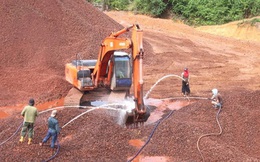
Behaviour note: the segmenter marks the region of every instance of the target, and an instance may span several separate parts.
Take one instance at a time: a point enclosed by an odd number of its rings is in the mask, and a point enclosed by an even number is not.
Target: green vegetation
[[[257,24],[255,23],[260,23],[260,19],[258,18],[253,18],[255,19],[248,20],[244,20],[236,25],[240,26],[247,25],[255,26]]]
[[[162,17],[167,13],[171,13],[172,17],[178,19],[182,19],[186,23],[192,25],[210,25],[223,24],[232,21],[245,19],[260,15],[260,0],[88,0],[89,2],[102,4],[102,5],[111,10],[123,10],[134,11],[135,13],[144,14],[154,17]]]
[[[256,23],[260,23],[260,19],[259,18],[255,18],[251,20],[251,25],[255,25]]]
[[[252,17],[255,16],[260,15],[260,0],[172,0],[172,10],[173,12],[181,17],[183,17],[186,22],[193,25],[210,25],[221,24],[236,20],[239,20]]]

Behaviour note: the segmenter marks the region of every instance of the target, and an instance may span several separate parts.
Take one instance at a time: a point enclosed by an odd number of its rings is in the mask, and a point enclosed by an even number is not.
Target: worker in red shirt
[[[188,96],[190,93],[189,79],[190,79],[188,68],[184,68],[184,70],[181,74],[182,82],[182,95],[184,96]]]

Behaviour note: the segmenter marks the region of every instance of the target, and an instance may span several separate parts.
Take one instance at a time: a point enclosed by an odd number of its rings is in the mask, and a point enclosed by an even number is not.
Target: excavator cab
[[[132,84],[132,78],[131,63],[131,59],[128,53],[120,51],[115,51],[111,61],[113,62],[113,75],[112,77],[110,89],[113,91],[122,90],[129,90]]]

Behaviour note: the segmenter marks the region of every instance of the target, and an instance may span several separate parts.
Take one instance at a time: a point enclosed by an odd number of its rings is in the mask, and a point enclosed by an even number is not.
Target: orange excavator
[[[66,80],[70,83],[81,92],[84,92],[85,96],[81,98],[81,101],[91,100],[90,98],[94,96],[88,93],[95,91],[104,95],[108,94],[97,90],[103,88],[104,88],[110,92],[123,92],[125,98],[130,96],[130,90],[133,88],[134,93],[132,99],[135,104],[127,114],[124,122],[126,125],[142,123],[146,122],[150,115],[150,111],[148,109],[144,104],[143,97],[143,66],[142,66],[144,54],[143,45],[143,29],[142,31],[137,23],[133,25],[125,28],[116,32],[111,33],[108,37],[105,38],[101,44],[97,60],[84,60],[78,59],[74,60],[70,63],[67,63],[65,67],[65,74]],[[121,35],[130,31],[131,31],[131,38],[119,37]],[[115,95],[114,98],[118,98]]]

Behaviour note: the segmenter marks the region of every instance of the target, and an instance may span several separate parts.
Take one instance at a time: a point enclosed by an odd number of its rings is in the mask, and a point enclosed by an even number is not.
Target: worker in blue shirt
[[[58,121],[56,118],[57,112],[57,110],[53,110],[50,117],[48,119],[48,131],[46,135],[40,144],[40,146],[41,146],[48,141],[50,137],[52,137],[51,146],[51,148],[54,148],[55,142],[56,144],[58,134],[60,133],[60,129]]]

